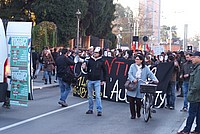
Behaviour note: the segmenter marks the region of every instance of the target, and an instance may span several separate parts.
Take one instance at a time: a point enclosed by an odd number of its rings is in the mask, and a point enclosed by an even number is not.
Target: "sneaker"
[[[141,114],[137,114],[137,118],[140,118],[141,116]]]
[[[176,96],[178,97],[183,97],[183,94],[179,94],[179,95]]]
[[[36,75],[32,78],[36,79],[37,77],[37,75]]]
[[[57,83],[57,80],[54,80],[54,83]]]
[[[189,110],[185,107],[180,110],[182,112],[187,112]]]
[[[156,110],[155,109],[151,109],[152,114],[153,113],[156,113]]]
[[[102,116],[102,112],[98,112],[97,115],[98,116]]]
[[[131,119],[136,119],[136,117],[135,116],[131,116]]]
[[[67,103],[63,101],[59,101],[58,104],[59,104],[63,107],[67,107],[69,105]]]
[[[89,110],[85,113],[88,114],[93,114],[93,111],[91,110]]]
[[[173,110],[176,109],[172,106],[168,107],[171,109],[169,110]]]
[[[189,132],[179,131],[181,132],[177,132],[177,134],[189,134]]]
[[[10,104],[6,104],[5,102],[2,106],[3,108],[10,109]]]
[[[200,132],[193,131],[188,134],[200,134]]]
[[[165,107],[166,109],[170,109],[170,108],[167,104]]]

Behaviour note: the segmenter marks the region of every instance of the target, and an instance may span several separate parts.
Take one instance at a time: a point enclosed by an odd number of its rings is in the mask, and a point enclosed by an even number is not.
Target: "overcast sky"
[[[161,0],[161,25],[165,24],[166,25],[176,25],[178,29],[178,36],[182,37],[183,39],[184,32],[183,34],[184,24],[188,24],[188,37],[191,37],[195,35],[195,34],[199,34],[200,36],[200,0]],[[138,5],[134,3],[139,3],[139,0],[117,0],[124,6],[129,6],[132,10],[136,10]]]
[[[188,24],[188,37],[191,37],[195,35],[196,34],[200,34],[200,16],[198,15],[200,12],[200,0],[162,0],[161,6],[162,14],[161,13],[162,18],[161,23],[164,23],[172,25],[176,25],[178,28],[179,36],[183,37],[183,34],[184,24]]]

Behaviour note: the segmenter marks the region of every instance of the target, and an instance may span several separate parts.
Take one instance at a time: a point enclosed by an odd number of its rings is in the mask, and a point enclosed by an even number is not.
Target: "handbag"
[[[56,69],[55,68],[55,67],[52,63],[51,66],[52,70]]]
[[[130,91],[135,91],[137,87],[137,83],[132,82],[129,80],[127,80],[124,85],[127,90]]]

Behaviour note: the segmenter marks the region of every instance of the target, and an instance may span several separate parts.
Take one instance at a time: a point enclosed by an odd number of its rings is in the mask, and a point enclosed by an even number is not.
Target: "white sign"
[[[154,55],[160,55],[162,51],[163,53],[164,51],[164,47],[159,45],[160,46],[152,46],[152,49],[154,53]]]

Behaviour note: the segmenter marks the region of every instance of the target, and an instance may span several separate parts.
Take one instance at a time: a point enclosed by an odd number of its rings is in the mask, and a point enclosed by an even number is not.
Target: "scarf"
[[[142,69],[142,65],[138,65],[136,64],[137,71],[136,74],[136,79],[140,79],[141,77]]]

